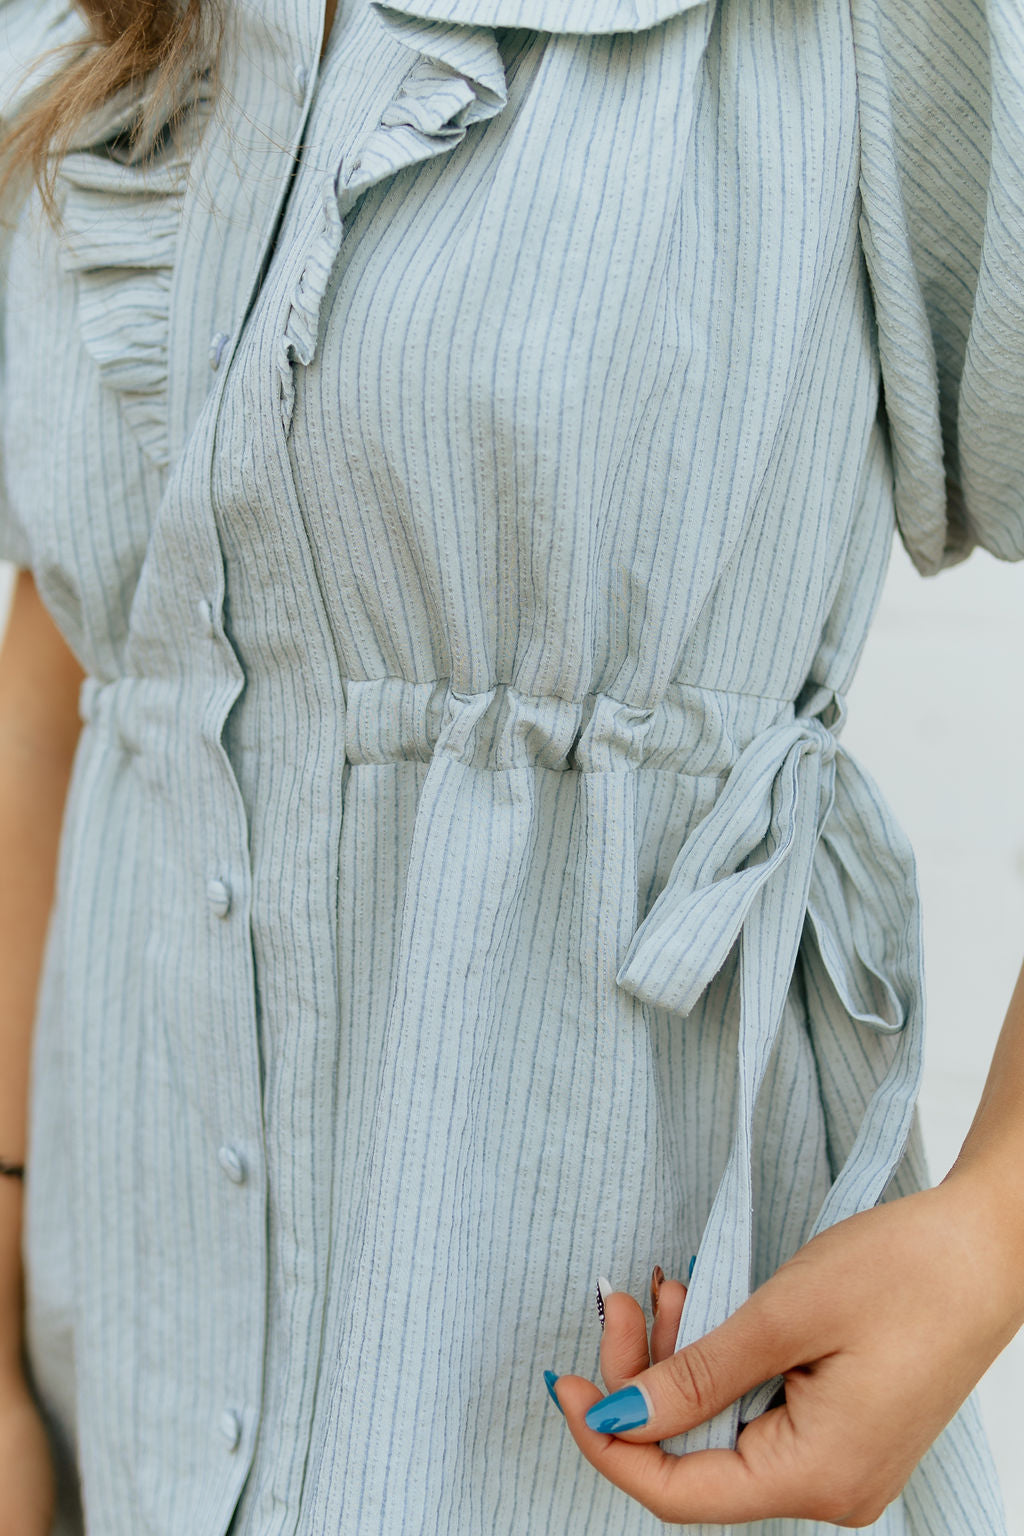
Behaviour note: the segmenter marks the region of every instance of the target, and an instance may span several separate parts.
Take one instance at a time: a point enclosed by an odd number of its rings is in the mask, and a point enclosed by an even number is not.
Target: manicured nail
[[[611,1294],[612,1288],[610,1281],[605,1276],[599,1276],[596,1285],[596,1307],[602,1332],[605,1326],[605,1314],[604,1295]]]
[[[688,1281],[692,1276],[696,1261],[696,1254],[690,1258],[688,1269]]]
[[[558,1377],[556,1373],[550,1370],[545,1370],[543,1374],[547,1390],[556,1407],[564,1415],[564,1410],[562,1410],[556,1392],[555,1387]]]
[[[657,1316],[660,1288],[665,1279],[664,1270],[657,1264],[653,1269],[650,1286],[652,1314]]]
[[[593,1430],[610,1434],[616,1434],[644,1426],[650,1418],[650,1407],[645,1393],[637,1386],[631,1385],[614,1393],[592,1405],[585,1416],[588,1427]]]

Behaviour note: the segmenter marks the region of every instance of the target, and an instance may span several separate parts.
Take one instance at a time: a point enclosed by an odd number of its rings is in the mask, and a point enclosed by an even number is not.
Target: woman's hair
[[[86,119],[119,91],[131,87],[139,90],[140,111],[129,136],[131,141],[151,139],[153,128],[175,123],[175,104],[182,100],[187,83],[202,67],[211,67],[217,42],[217,0],[74,0],[90,26],[84,45],[71,45],[66,63],[30,96],[0,139],[0,196],[12,180],[25,175],[35,179],[50,217],[55,217],[54,192],[57,163]]]

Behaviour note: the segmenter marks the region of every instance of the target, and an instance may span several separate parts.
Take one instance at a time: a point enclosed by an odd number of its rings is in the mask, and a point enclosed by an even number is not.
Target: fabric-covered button
[[[219,368],[224,350],[229,340],[228,333],[218,332],[211,338],[209,350],[210,368],[215,371]]]
[[[211,637],[214,633],[214,626],[211,606],[205,598],[199,600],[197,604],[197,614],[201,630],[206,635]]]
[[[222,880],[214,878],[207,881],[206,892],[208,901],[211,908],[216,915],[223,918],[228,915],[231,904],[231,892],[229,886]]]
[[[305,64],[298,64],[294,70],[294,77],[298,99],[304,101],[309,79],[309,70]]]
[[[243,1160],[237,1151],[228,1144],[223,1144],[218,1151],[218,1160],[222,1168],[232,1182],[242,1184],[246,1177],[246,1168]]]
[[[225,1409],[220,1416],[218,1426],[230,1450],[234,1450],[238,1445],[241,1433],[241,1423],[238,1414],[230,1409]]]

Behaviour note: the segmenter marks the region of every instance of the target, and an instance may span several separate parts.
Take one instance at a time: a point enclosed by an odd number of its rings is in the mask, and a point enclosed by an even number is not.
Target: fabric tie
[[[852,1023],[897,1037],[847,1157],[807,1237],[877,1202],[900,1159],[911,1127],[921,1069],[923,983],[919,905],[913,851],[874,784],[835,739],[846,713],[842,697],[821,687],[804,710],[758,734],[739,757],[714,807],[681,847],[666,885],[636,931],[616,976],[618,984],[651,1006],[688,1015],[739,940],[740,1007],[736,1122],[730,1154],[706,1225],[676,1344],[681,1349],[725,1320],[750,1295],[753,1255],[753,1127],[757,1096],[776,1042],[807,918],[826,970]],[[763,1411],[780,1382],[776,1379],[676,1441],[681,1451],[734,1445],[739,1424]]]

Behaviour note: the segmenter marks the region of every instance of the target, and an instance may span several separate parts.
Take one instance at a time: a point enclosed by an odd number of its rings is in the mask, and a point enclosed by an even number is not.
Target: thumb
[[[661,1441],[710,1419],[754,1387],[797,1364],[791,1332],[770,1302],[766,1304],[761,1293],[756,1293],[728,1319],[705,1336],[632,1378],[627,1386],[591,1405],[585,1417],[588,1428],[636,1442]]]

